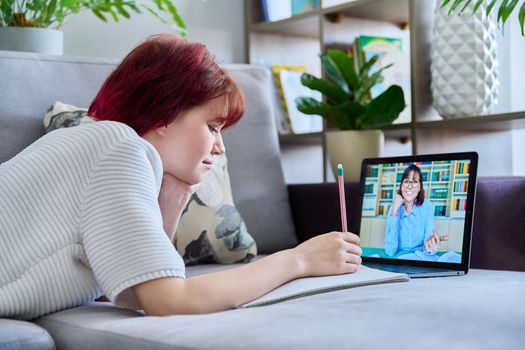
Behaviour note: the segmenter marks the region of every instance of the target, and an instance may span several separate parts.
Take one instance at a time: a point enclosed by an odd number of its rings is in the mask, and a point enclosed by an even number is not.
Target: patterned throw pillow
[[[198,189],[192,196],[180,219],[176,234],[176,242],[175,246],[187,266],[202,263],[215,263],[228,264],[240,262],[250,262],[257,254],[256,243],[248,232],[244,221],[233,202],[226,157],[224,154],[214,158],[214,165],[211,170],[206,173]],[[93,121],[87,116],[87,110],[59,102],[56,102],[47,112],[44,118],[44,126],[47,132],[64,127],[69,127],[91,122]]]

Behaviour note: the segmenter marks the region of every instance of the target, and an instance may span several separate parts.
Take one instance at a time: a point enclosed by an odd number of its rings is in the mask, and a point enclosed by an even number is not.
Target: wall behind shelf
[[[291,142],[281,143],[281,154],[283,170],[286,183],[323,183],[322,143],[321,136],[311,140],[300,140]],[[391,137],[387,134],[385,137],[385,148],[382,156],[395,156],[410,155],[412,152],[412,146],[411,142],[401,143],[398,137]],[[327,173],[327,182],[335,182],[335,178],[330,167],[329,159],[328,158],[326,167]]]
[[[140,15],[132,13],[130,20],[121,19],[117,24],[111,20],[105,24],[89,11],[84,11],[71,17],[63,27],[64,35],[64,54],[69,55],[78,55],[120,59],[141,41],[153,34],[167,32],[176,33],[169,25],[163,24],[148,13]],[[244,0],[216,0],[212,1],[196,0],[191,1],[173,0],[180,14],[185,21],[189,32],[187,39],[204,43],[221,63],[245,63],[245,23]]]

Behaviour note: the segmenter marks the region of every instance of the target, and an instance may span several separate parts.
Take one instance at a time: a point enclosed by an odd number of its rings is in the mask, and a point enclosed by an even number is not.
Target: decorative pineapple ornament
[[[482,4],[476,13],[472,15],[473,1],[462,15],[452,14],[448,15],[448,7],[441,9],[438,2],[435,8],[435,13],[431,54],[432,61],[431,68],[433,105],[444,119],[490,114],[497,103],[499,89],[497,49],[496,35],[497,29],[493,11],[489,17],[486,16],[486,3]]]

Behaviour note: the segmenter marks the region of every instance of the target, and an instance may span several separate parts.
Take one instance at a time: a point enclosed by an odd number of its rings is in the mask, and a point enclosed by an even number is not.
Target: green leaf
[[[488,17],[497,0],[492,0],[487,7],[486,12],[486,14]]]
[[[0,0],[0,25],[3,26],[8,26],[12,19],[13,10],[14,2],[16,0]]]
[[[149,7],[143,5],[144,8],[150,13],[154,16],[160,21],[165,24],[168,24],[168,22],[163,18],[154,10]]]
[[[349,96],[338,86],[326,80],[322,79],[316,77],[307,73],[303,73],[301,77],[301,82],[304,86],[308,87],[313,90],[319,91],[329,99],[331,103],[342,103],[348,100]]]
[[[361,80],[369,74],[369,71],[372,67],[377,61],[379,59],[379,55],[373,55],[370,60],[365,63],[361,68],[360,72],[359,73],[359,79]]]
[[[102,21],[107,23],[108,21],[106,17],[97,9],[93,8],[92,11],[98,18],[102,20]]]
[[[348,84],[342,73],[335,62],[329,54],[325,52],[325,54],[320,55],[321,62],[323,67],[329,78],[333,80],[340,88],[348,94],[350,94],[350,89]]]
[[[443,0],[440,6],[440,8],[442,8],[446,7],[451,0]]]
[[[357,72],[355,70],[355,66],[354,59],[345,52],[341,50],[328,49],[327,54],[330,56],[342,75],[349,87],[350,92],[351,94],[351,90],[354,90],[358,82]]]
[[[130,2],[125,2],[124,5],[126,5],[130,8],[135,12],[139,14],[141,14],[142,13],[139,7],[133,2],[129,1]]]
[[[474,5],[473,9],[473,13],[476,13],[478,9],[486,0],[478,0],[478,2]]]
[[[464,0],[454,0],[454,2],[451,7],[449,11],[449,14],[455,11],[456,9]],[[468,3],[472,0],[467,0],[467,5],[464,6],[468,6]]]
[[[365,103],[368,98],[369,93],[372,87],[382,82],[383,81],[382,72],[386,69],[392,66],[394,64],[389,64],[375,72],[369,77],[365,77],[361,83],[359,88],[355,94],[355,100],[360,103]]]
[[[459,16],[460,15],[465,11],[468,6],[472,1],[473,0],[468,0],[459,12]]]
[[[118,12],[119,13],[124,17],[127,19],[130,19],[131,16],[130,16],[129,12],[126,11],[122,4],[116,3],[115,6]]]
[[[518,17],[521,28],[521,32],[522,36],[525,36],[524,28],[525,26],[525,1],[521,6]]]
[[[369,103],[364,114],[358,118],[357,122],[359,126],[368,128],[392,123],[406,107],[402,88],[397,85],[393,85]]]
[[[165,4],[168,11],[171,15],[173,22],[174,20],[175,27],[180,33],[183,37],[187,35],[187,31],[185,23],[182,18],[179,14],[177,9],[173,4],[171,0],[160,0]]]
[[[356,129],[357,125],[356,121],[365,111],[366,109],[357,103],[350,101],[346,101],[345,103],[335,106],[330,105],[326,103],[321,102],[309,97],[300,97],[295,100],[298,110],[306,114],[319,115],[325,118],[331,123],[336,125],[339,129],[344,130]]]
[[[499,13],[498,15],[498,22],[500,18],[503,26],[505,24],[511,13],[512,13],[516,6],[518,2],[518,0],[511,0],[510,3],[506,4],[506,6],[503,6],[503,3],[502,6],[500,8],[501,13],[501,17]]]

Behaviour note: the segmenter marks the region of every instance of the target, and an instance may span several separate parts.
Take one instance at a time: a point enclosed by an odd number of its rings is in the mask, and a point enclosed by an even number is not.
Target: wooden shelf
[[[323,132],[317,132],[313,133],[295,134],[279,135],[279,141],[282,143],[318,143],[322,142],[323,134]]]
[[[319,10],[314,10],[292,16],[292,17],[277,21],[271,22],[263,22],[255,23],[250,25],[250,32],[274,34],[279,35],[285,35],[310,38],[319,39],[320,37],[319,22]]]
[[[322,9],[322,14],[327,15],[334,15],[338,14],[348,17],[367,19],[394,23],[400,25],[407,23],[409,20],[409,0],[355,0],[347,3]]]
[[[416,128],[441,129],[452,129],[488,131],[500,131],[525,128],[525,111],[523,112],[516,112],[483,116],[469,117],[454,119],[431,121],[420,121],[415,123]]]

